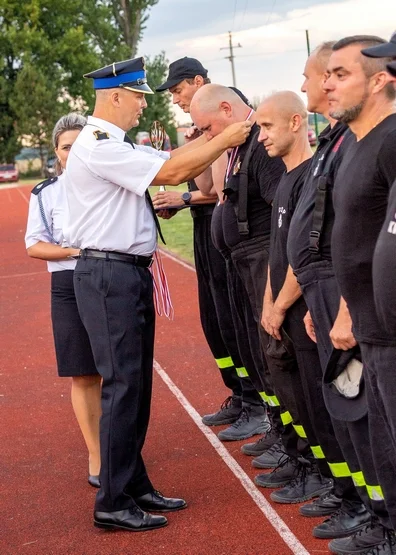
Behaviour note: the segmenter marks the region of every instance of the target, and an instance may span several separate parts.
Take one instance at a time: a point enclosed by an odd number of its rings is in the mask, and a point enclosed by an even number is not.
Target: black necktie
[[[159,221],[152,202],[151,196],[148,191],[148,189],[146,189],[145,194],[147,201],[152,213],[159,237],[160,237],[163,244],[166,244],[162,232]],[[133,143],[131,139],[125,133],[124,141],[131,145],[133,149],[135,148]]]

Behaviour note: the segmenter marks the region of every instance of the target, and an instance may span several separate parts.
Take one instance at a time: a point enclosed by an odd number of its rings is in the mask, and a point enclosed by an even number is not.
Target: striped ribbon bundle
[[[156,311],[159,316],[163,315],[172,321],[174,317],[174,312],[167,280],[159,250],[157,249],[154,253],[154,262],[150,269],[153,279],[153,286],[154,302]]]

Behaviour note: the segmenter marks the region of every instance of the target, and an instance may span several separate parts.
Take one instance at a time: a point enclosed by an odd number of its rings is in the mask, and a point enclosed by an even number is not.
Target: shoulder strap
[[[31,192],[33,194],[37,195],[45,188],[53,183],[57,181],[58,177],[56,176],[55,176],[41,182],[34,187]]]
[[[248,169],[253,149],[257,144],[257,139],[259,134],[258,130],[253,136],[250,144],[240,168],[239,173],[238,201],[237,208],[237,221],[239,234],[245,238],[249,234],[249,227],[247,214],[248,198]]]
[[[316,170],[320,174],[318,181],[313,214],[312,227],[309,238],[310,242],[309,250],[312,255],[320,259],[320,240],[323,228],[325,217],[327,196],[331,180],[329,174],[331,170],[334,159],[345,137],[345,131],[338,139],[335,145],[332,146],[330,152],[326,151],[323,153],[322,158],[324,161],[323,167],[320,167],[320,161]]]

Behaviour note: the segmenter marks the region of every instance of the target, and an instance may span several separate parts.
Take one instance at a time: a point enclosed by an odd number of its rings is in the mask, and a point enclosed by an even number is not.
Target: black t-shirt
[[[396,336],[385,332],[377,317],[375,308],[372,275],[372,263],[375,246],[386,216],[389,191],[396,177],[396,113],[383,120],[361,140],[352,142],[345,154],[336,177],[333,199],[335,211],[335,218],[332,237],[332,250],[334,270],[343,296],[351,313],[354,334],[357,340],[386,345],[396,344]]]
[[[216,249],[220,252],[224,254],[229,252],[229,249],[228,249],[224,239],[222,219],[223,215],[223,210],[224,204],[217,203],[215,207],[212,215],[211,226],[211,233],[212,241]]]
[[[269,260],[271,276],[271,285],[273,298],[276,299],[284,283],[286,277],[288,265],[287,252],[287,239],[290,227],[290,223],[298,201],[304,181],[305,176],[310,166],[311,160],[306,160],[288,173],[284,173],[279,183],[274,199],[272,209],[271,237],[270,242],[270,256]]]
[[[373,261],[373,284],[374,296],[378,317],[383,328],[390,334],[396,337],[396,180],[393,185],[389,196],[387,214],[378,239],[375,249]]]
[[[311,263],[321,259],[331,261],[331,236],[334,219],[334,212],[332,198],[332,193],[334,178],[340,164],[344,152],[349,142],[348,137],[354,137],[345,124],[337,123],[332,129],[329,125],[320,135],[318,147],[313,157],[309,172],[307,172],[305,182],[291,223],[287,249],[290,263],[294,269],[301,269]],[[328,177],[324,220],[319,245],[319,257],[312,254],[309,249],[310,245],[310,233],[313,229],[313,219],[319,178],[324,171]],[[331,159],[330,165],[327,165]]]
[[[232,189],[231,193],[227,195],[223,210],[223,230],[225,242],[230,249],[242,241],[256,237],[269,237],[271,225],[271,204],[281,176],[285,168],[281,159],[269,157],[263,145],[257,142],[258,127],[255,123],[247,140],[238,150],[237,155],[231,168],[229,178],[226,184],[227,190]],[[256,142],[251,153],[248,169],[248,196],[247,215],[249,227],[249,235],[241,237],[238,230],[236,211],[238,204],[239,170],[252,140]]]

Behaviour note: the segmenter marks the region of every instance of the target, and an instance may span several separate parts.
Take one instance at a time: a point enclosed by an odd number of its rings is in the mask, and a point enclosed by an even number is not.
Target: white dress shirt
[[[145,192],[170,154],[146,146],[136,145],[134,150],[130,144],[124,142],[125,132],[113,124],[95,117],[88,117],[88,122],[75,141],[70,152],[66,168],[68,213],[64,228],[65,240],[74,247],[83,249],[87,248],[148,256],[152,255],[156,247],[157,233],[152,213],[145,196]],[[100,133],[109,138],[97,139]]]
[[[41,190],[41,195],[44,213],[47,223],[53,237],[58,244],[63,247],[68,246],[64,241],[63,233],[62,229],[65,218],[66,205],[65,184],[65,178],[63,173],[58,179]],[[53,243],[52,239],[45,226],[40,210],[38,199],[38,195],[32,193],[30,197],[27,227],[25,238],[26,249],[40,242]],[[65,260],[53,261],[47,261],[47,267],[49,272],[68,270],[74,270],[77,261],[70,259]]]

